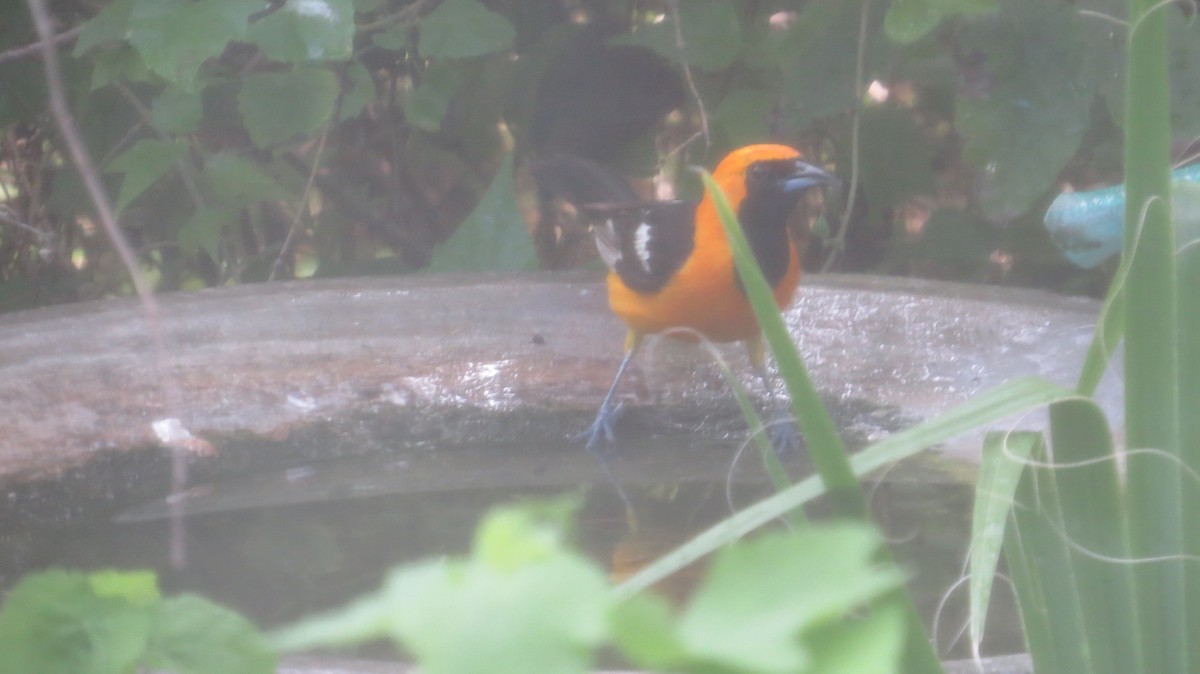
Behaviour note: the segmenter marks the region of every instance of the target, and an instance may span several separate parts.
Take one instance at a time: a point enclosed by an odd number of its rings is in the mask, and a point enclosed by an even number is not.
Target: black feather
[[[606,263],[628,287],[638,292],[650,294],[662,289],[685,262],[694,248],[694,221],[696,205],[678,201],[650,201],[631,203],[607,203],[587,204],[582,210],[593,225],[598,249]]]

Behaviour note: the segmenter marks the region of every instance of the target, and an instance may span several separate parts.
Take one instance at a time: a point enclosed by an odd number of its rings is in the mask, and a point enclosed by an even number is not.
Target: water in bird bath
[[[573,492],[583,497],[576,528],[578,546],[618,578],[730,513],[730,504],[745,507],[771,490],[749,454],[731,469],[738,441],[698,440],[695,435],[668,431],[631,446],[610,463],[634,504],[639,529],[630,530],[622,503],[591,455],[563,443],[439,448],[425,445],[324,460],[265,462],[235,448],[195,471],[191,489],[174,499],[183,514],[187,565],[174,569],[169,562],[170,508],[163,492],[169,482],[169,461],[153,450],[111,456],[53,480],[11,488],[0,516],[0,580],[7,589],[24,572],[52,567],[84,569],[156,569],[167,592],[193,591],[237,609],[262,627],[275,627],[316,611],[331,608],[378,587],[388,567],[408,561],[467,552],[479,517],[493,506]],[[938,605],[960,576],[969,528],[971,467],[931,456],[898,466],[872,485],[872,508],[910,577],[916,600],[931,624],[937,612],[942,655],[965,656],[964,643],[952,645],[966,608],[961,592],[942,608]],[[991,653],[1017,652],[1022,646],[1010,605],[1001,597],[988,643]],[[687,592],[688,578],[663,589],[678,596]],[[807,471],[802,457],[788,461],[795,474]],[[385,655],[369,648],[361,654]]]

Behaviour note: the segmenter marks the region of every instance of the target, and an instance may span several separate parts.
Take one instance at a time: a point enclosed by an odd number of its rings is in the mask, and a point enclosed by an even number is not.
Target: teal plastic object
[[[1072,263],[1083,268],[1092,268],[1121,251],[1123,240],[1125,197],[1124,184],[1091,191],[1060,194],[1051,204],[1044,217],[1044,224],[1060,252]],[[1200,164],[1192,165],[1172,172],[1173,215],[1179,247],[1200,239]]]

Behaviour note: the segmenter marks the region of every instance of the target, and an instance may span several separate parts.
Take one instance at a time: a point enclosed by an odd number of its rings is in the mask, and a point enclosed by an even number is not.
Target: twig
[[[683,35],[681,17],[678,5],[678,0],[669,0],[667,6],[671,15],[675,38],[675,45],[683,71],[685,80],[691,95],[695,100],[699,112],[701,131],[707,147],[711,146],[708,118],[705,106],[693,77],[691,69],[686,56],[686,43]]]
[[[423,8],[427,0],[415,0],[415,1],[399,10],[394,14],[384,16],[368,23],[360,24],[356,25],[356,32],[361,33],[381,28],[385,28],[395,23],[404,23],[413,21]]]
[[[0,64],[10,61],[42,55],[43,44],[48,43],[52,47],[75,40],[83,30],[83,26],[81,25],[47,38],[43,38],[32,44],[0,52]]]
[[[332,118],[327,124],[319,139],[312,167],[309,173],[307,181],[287,235],[278,255],[273,263],[267,281],[274,281],[291,247],[303,215],[307,211],[311,192],[321,161],[332,121]]]
[[[147,321],[154,347],[154,364],[168,417],[177,418],[179,392],[165,369],[165,347],[161,327],[159,305],[138,265],[134,251],[119,227],[110,200],[105,192],[90,155],[79,134],[66,101],[58,55],[53,38],[53,25],[43,0],[26,0],[37,32],[46,78],[50,109],[73,161],[99,217],[104,230],[130,276]],[[180,567],[184,565],[185,553],[181,511],[173,504],[170,553],[173,565]],[[186,483],[186,461],[181,449],[172,445],[172,493],[181,493]]]
[[[821,272],[829,271],[839,256],[844,252],[846,236],[854,206],[859,175],[859,134],[861,122],[861,102],[860,98],[863,87],[865,64],[865,49],[870,1],[863,3],[860,19],[854,84],[855,100],[852,114],[850,159],[851,173],[846,195],[846,206],[842,216],[841,225],[833,240],[830,254],[821,266]]]
[[[22,221],[18,216],[15,210],[6,204],[0,204],[0,223],[6,223],[14,226],[18,229],[25,231],[35,236],[39,243],[45,244],[54,240],[55,236],[53,232],[45,232],[37,228]]]
[[[67,104],[61,78],[61,70],[57,52],[51,39],[52,24],[43,4],[44,0],[27,0],[37,30],[42,39],[38,44],[41,50],[46,74],[50,108],[69,152],[100,218],[102,224],[113,245],[130,275],[136,291],[147,313],[156,320],[158,313],[157,303],[144,277],[141,273],[133,251],[117,224],[114,212],[94,167],[90,154],[80,138]]]

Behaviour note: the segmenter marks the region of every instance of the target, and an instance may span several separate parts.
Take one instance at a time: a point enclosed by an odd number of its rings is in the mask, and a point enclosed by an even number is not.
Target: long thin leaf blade
[[[969,573],[970,639],[976,653],[984,636],[989,605],[998,562],[1005,535],[1005,530],[1021,475],[1034,450],[1042,441],[1041,433],[1019,432],[1012,433],[995,431],[988,434],[984,442],[973,512],[972,538],[970,546]]]
[[[1028,377],[1010,381],[934,418],[895,434],[850,457],[855,474],[864,475],[969,431],[1027,411],[1075,396],[1075,392],[1043,379]],[[618,595],[627,597],[647,588],[673,573],[824,493],[820,478],[811,476],[786,490],[763,500],[716,524],[632,576],[616,588]]]
[[[1133,26],[1129,35],[1126,85],[1125,158],[1126,203],[1124,253],[1133,257],[1125,287],[1125,417],[1127,445],[1132,448],[1153,448],[1180,455],[1177,320],[1175,238],[1170,213],[1170,112],[1169,108],[1168,11],[1158,0],[1129,0],[1129,16]],[[1161,558],[1170,560],[1136,567],[1145,672],[1182,672],[1194,670],[1199,663],[1187,663],[1188,642],[1196,635],[1187,633],[1183,552],[1183,514],[1179,464],[1148,454],[1130,455],[1127,466],[1133,554],[1140,558]]]
[[[1092,670],[1095,674],[1126,674],[1138,671],[1142,657],[1140,651],[1141,634],[1134,591],[1134,577],[1130,557],[1127,502],[1118,474],[1112,437],[1103,411],[1090,399],[1073,399],[1051,405],[1051,443],[1054,453],[1053,473],[1061,499],[1062,535],[1070,542],[1073,578],[1061,582],[1072,582],[1078,587]]]
[[[776,491],[780,492],[791,486],[791,481],[772,444],[761,418],[757,412],[747,391],[735,374],[724,361],[719,359],[718,364],[752,433],[751,441],[755,444],[767,475]],[[806,524],[803,509],[796,509],[789,512],[782,517],[795,528]]]
[[[1017,597],[1027,644],[1033,659],[1035,671],[1059,674],[1090,674],[1090,659],[1079,594],[1074,578],[1070,549],[1062,532],[1062,512],[1053,470],[1035,464],[1024,471],[1016,492],[1010,521],[1005,531],[1004,553]],[[1038,443],[1031,456],[1034,462],[1043,464],[1047,461],[1044,444]]]
[[[731,248],[744,288],[790,393],[795,414],[804,433],[814,466],[838,504],[848,514],[864,520],[868,517],[866,496],[848,460],[848,454],[832,419],[827,412],[790,336],[775,301],[773,292],[758,266],[751,248],[724,194],[708,172],[700,171],[707,191],[714,201]]]
[[[1200,243],[1193,243],[1179,252],[1179,289],[1193,289],[1191,292],[1181,292],[1179,298],[1179,345],[1192,345],[1181,348],[1179,353],[1181,458],[1183,462],[1182,511],[1193,515],[1184,519],[1185,551],[1190,559],[1200,559],[1200,518],[1194,515],[1200,511],[1200,486],[1196,477],[1200,474],[1200,415],[1195,411],[1200,410],[1200,349],[1195,346],[1200,343],[1200,304],[1194,295],[1194,288],[1200,288]],[[1187,635],[1200,635],[1200,583],[1194,561],[1187,565]],[[1188,663],[1200,663],[1200,639],[1193,638],[1188,641]]]

